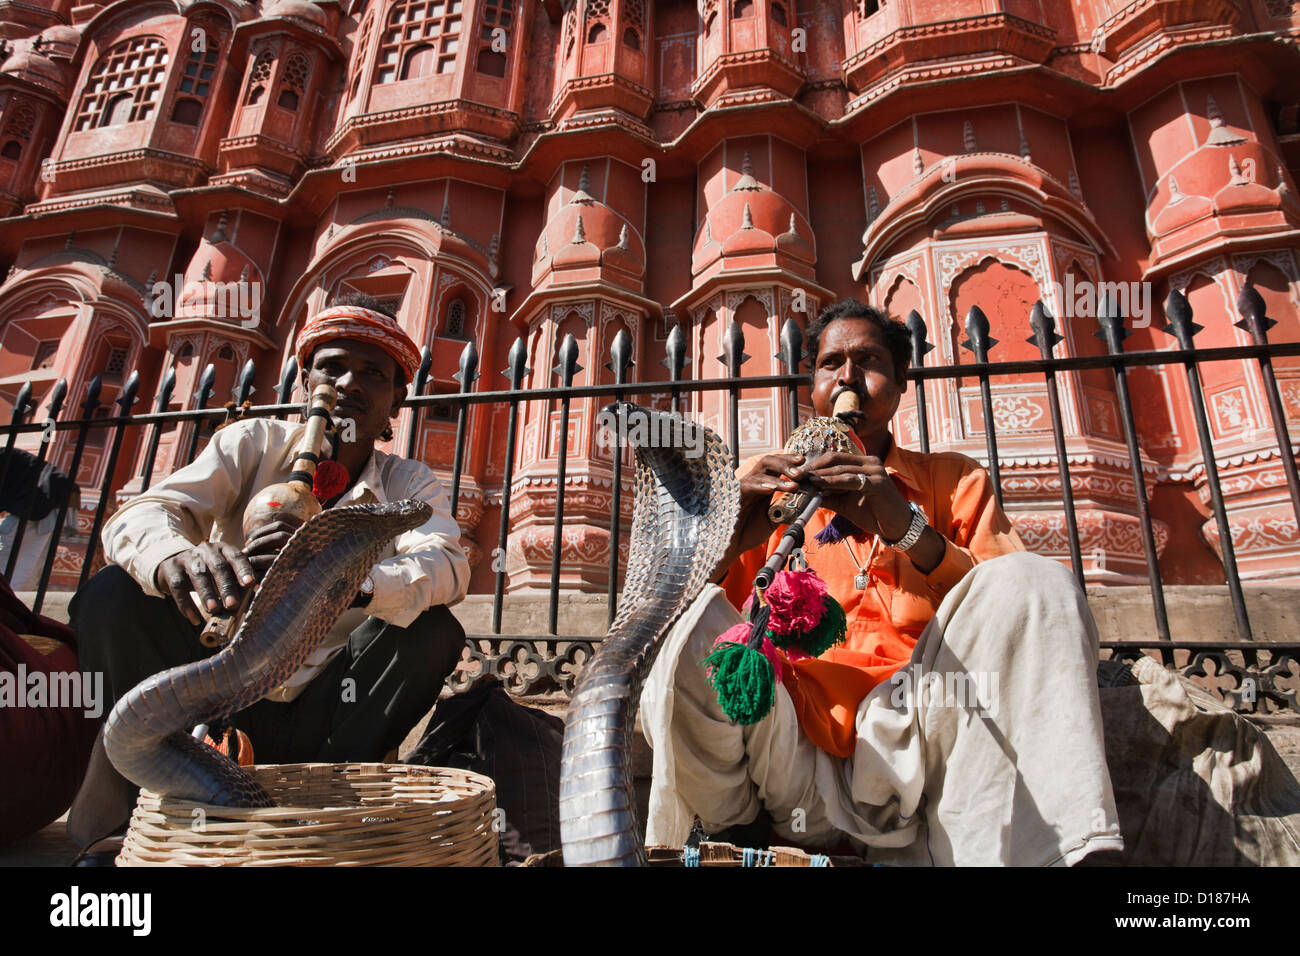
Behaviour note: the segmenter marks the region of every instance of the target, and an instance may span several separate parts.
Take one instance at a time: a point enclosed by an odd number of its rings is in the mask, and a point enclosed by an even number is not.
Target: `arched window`
[[[4,145],[0,153],[3,158],[15,160],[20,159],[22,152],[22,145],[15,140],[11,140]]]
[[[609,0],[587,0],[584,4],[584,28],[586,35],[586,42],[590,44],[604,42],[608,37],[608,24],[610,16],[609,5]]]
[[[622,8],[624,29],[623,36],[623,43],[630,48],[639,51],[641,47],[641,37],[645,29],[645,0],[625,0]]]
[[[172,121],[193,125],[197,124],[210,89],[220,50],[225,46],[225,37],[214,34],[203,34],[206,38],[200,50],[191,49],[178,88],[178,93],[188,95],[189,99],[179,99],[173,110]],[[183,107],[184,103],[192,104]]]
[[[257,55],[249,80],[245,103],[249,105],[255,105],[260,102],[265,93],[271,74],[275,56],[268,50],[264,50]]]
[[[751,17],[754,13],[752,0],[735,0],[732,9],[732,15],[733,19],[738,19]]]
[[[91,70],[74,120],[74,130],[79,131],[147,119],[152,115],[165,78],[168,55],[166,47],[159,37],[146,36],[131,38],[115,45],[101,57]]]
[[[502,44],[508,51],[514,20],[514,0],[484,0],[480,39],[487,45],[480,48],[476,65],[477,71],[487,75],[501,77],[505,75],[507,64],[507,56],[500,48]]]
[[[34,354],[30,370],[46,370],[54,368],[58,350],[60,345],[60,340],[49,340],[39,342]]]
[[[281,79],[281,89],[277,99],[277,106],[290,111],[296,111],[302,97],[305,93],[307,78],[310,68],[306,57],[299,53],[295,53],[289,57],[284,69]]]
[[[789,25],[785,8],[779,3],[773,3],[772,8],[772,18],[778,24],[783,27]]]
[[[505,76],[507,64],[507,59],[504,54],[496,52],[489,48],[482,48],[479,53],[476,65],[477,72],[490,76],[501,77]]]
[[[570,0],[565,14],[564,25],[565,49],[564,58],[567,62],[574,50],[577,32],[577,15],[576,0]]]
[[[5,135],[24,140],[30,139],[36,120],[36,114],[32,107],[24,103],[20,103],[16,106],[12,107],[10,117],[4,128]]]
[[[177,100],[173,108],[171,120],[184,125],[197,126],[203,110],[203,104],[193,98],[183,98]]]
[[[373,10],[367,14],[358,31],[358,38],[355,50],[356,56],[351,68],[352,74],[349,95],[349,99],[355,99],[358,94],[370,43],[370,35],[373,22]]]
[[[465,302],[459,298],[452,301],[448,307],[443,328],[443,336],[447,338],[461,339],[465,338],[465,324],[467,312]]]
[[[436,62],[436,48],[430,44],[421,44],[408,49],[404,55],[399,80],[415,79],[433,74]]]
[[[860,15],[865,18],[877,13],[881,6],[880,0],[860,0],[859,5]]]
[[[392,5],[378,52],[376,78],[377,83],[390,83],[405,79],[414,79],[434,73],[442,74],[454,72],[461,28],[462,0],[403,0]],[[429,47],[428,60],[423,52],[413,55],[412,47]],[[428,68],[429,72],[415,72],[415,66],[422,70]]]

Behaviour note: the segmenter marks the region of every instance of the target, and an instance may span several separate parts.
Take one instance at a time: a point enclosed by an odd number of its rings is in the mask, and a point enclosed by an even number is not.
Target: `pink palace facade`
[[[172,408],[191,408],[202,369],[214,365],[220,405],[249,357],[259,368],[255,403],[269,403],[297,327],[333,295],[354,288],[394,302],[409,333],[434,353],[430,390],[455,392],[457,359],[469,339],[482,357],[478,389],[500,390],[509,345],[526,336],[530,386],[554,385],[557,343],[572,332],[580,348],[578,384],[613,381],[605,366],[613,336],[625,330],[633,341],[633,379],[662,380],[665,339],[675,324],[687,335],[688,377],[720,377],[721,332],[734,319],[744,331],[747,375],[778,373],[778,330],[844,295],[925,317],[934,365],[972,360],[960,347],[966,310],[978,303],[991,319],[995,359],[1035,358],[1027,316],[1037,298],[1057,301],[1062,356],[1103,352],[1084,289],[1106,282],[1131,293],[1129,348],[1173,348],[1159,304],[1176,288],[1194,305],[1201,346],[1248,344],[1232,305],[1247,282],[1265,297],[1276,341],[1300,340],[1300,62],[1297,0],[392,0],[124,2],[0,1],[0,415],[6,423],[18,388],[31,381],[40,408],[60,377],[76,405],[96,373],[111,404],[130,370],[140,370],[142,410],[169,368],[178,375]],[[489,590],[501,495],[511,497],[510,589],[531,589],[549,581],[560,418],[555,404],[524,407],[513,487],[503,490],[505,409],[474,405],[458,515],[476,568],[472,590]],[[1217,459],[1244,579],[1297,581],[1300,546],[1256,365],[1223,361],[1202,368]],[[1204,473],[1181,368],[1146,367],[1130,373],[1164,580],[1171,583],[1222,583]],[[1063,374],[1062,401],[1087,577],[1093,584],[1145,581],[1134,495],[1110,371]],[[1029,547],[1062,558],[1068,552],[1042,375],[995,379],[993,400],[1008,508]],[[612,462],[595,437],[595,399],[573,403],[562,566],[568,587],[605,589]],[[792,426],[782,394],[747,388],[734,423],[723,391],[691,395],[688,411],[726,434],[738,427],[742,456],[781,445]],[[929,383],[932,447],[983,456],[985,427],[975,378]],[[95,431],[81,465],[81,531],[59,556],[55,586],[74,584],[107,458],[105,430]],[[425,413],[414,441],[419,457],[449,475],[455,421]],[[116,500],[139,490],[145,429],[131,429],[114,478]],[[1279,386],[1294,428],[1300,425],[1300,359],[1278,359]],[[169,474],[197,425],[166,431],[152,471]],[[910,391],[895,433],[914,448],[918,429]],[[67,467],[73,436],[61,433],[52,456]],[[395,449],[407,447],[410,412],[396,426]]]

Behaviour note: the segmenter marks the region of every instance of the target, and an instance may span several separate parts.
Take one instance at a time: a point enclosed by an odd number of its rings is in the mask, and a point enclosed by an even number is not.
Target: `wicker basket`
[[[140,793],[121,852],[116,861],[118,866],[363,866],[498,866],[498,836],[494,829],[495,788],[491,778],[462,770],[406,765],[316,763],[253,766],[247,769],[279,804],[276,808],[233,809],[162,797],[145,789]]]

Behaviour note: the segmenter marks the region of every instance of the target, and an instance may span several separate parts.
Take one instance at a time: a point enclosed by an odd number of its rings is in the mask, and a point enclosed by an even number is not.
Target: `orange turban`
[[[403,371],[408,384],[413,380],[421,360],[419,352],[414,342],[394,319],[385,314],[358,306],[342,305],[328,308],[309,319],[297,335],[295,351],[300,368],[305,368],[309,358],[316,347],[328,341],[345,338],[373,343],[386,351]]]

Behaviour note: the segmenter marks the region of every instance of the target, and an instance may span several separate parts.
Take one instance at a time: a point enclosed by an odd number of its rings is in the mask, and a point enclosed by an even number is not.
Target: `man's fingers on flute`
[[[189,597],[190,589],[190,580],[180,565],[173,565],[164,578],[168,593],[179,611],[190,623],[197,626],[201,624],[201,619]]]
[[[219,594],[219,602],[228,610],[238,605],[241,588],[235,571],[231,566],[229,558],[222,548],[210,547],[205,550],[205,558]]]
[[[257,578],[253,567],[246,554],[242,550],[223,543],[222,550],[229,564],[237,576],[241,585],[246,586],[253,584]]]

